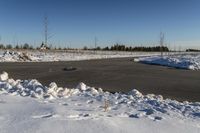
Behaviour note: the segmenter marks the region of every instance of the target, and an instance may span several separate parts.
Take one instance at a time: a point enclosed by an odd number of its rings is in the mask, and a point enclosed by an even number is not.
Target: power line
[[[45,41],[44,42],[46,47],[48,44],[48,19],[47,15],[45,15],[44,20],[44,31],[45,37]]]

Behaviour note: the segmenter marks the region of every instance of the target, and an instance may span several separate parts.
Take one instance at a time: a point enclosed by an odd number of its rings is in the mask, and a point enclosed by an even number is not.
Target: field
[[[64,61],[78,61],[82,60],[101,59],[111,58],[134,57],[146,56],[153,55],[157,55],[161,53],[155,52],[149,52],[151,53],[143,52],[133,52],[107,51],[97,51],[89,50],[91,51],[83,50],[50,50],[46,51],[38,50],[19,50],[15,51],[3,50],[5,51],[0,51],[0,61],[3,62],[45,62]]]

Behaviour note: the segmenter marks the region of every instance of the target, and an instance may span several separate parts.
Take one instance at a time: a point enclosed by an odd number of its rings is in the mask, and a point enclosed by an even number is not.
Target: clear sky
[[[158,44],[159,40],[159,35],[161,31],[165,33],[165,42],[172,48],[181,46],[183,48],[187,47],[200,48],[200,0],[0,0],[0,29],[1,43],[11,44],[24,43],[26,42],[38,46],[44,39],[44,25],[43,21],[45,14],[47,14],[49,23],[49,34],[53,36],[49,41],[51,43],[55,46],[74,47],[81,47],[85,46],[92,47],[94,46],[94,41],[95,35],[98,39],[98,45],[102,47],[113,44],[117,42],[133,46],[140,45],[152,46]]]

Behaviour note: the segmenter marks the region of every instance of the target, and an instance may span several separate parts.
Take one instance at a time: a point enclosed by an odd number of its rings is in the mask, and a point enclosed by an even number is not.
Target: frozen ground
[[[36,80],[16,80],[9,78],[7,73],[5,72],[0,75],[0,132],[3,133],[15,133],[13,132],[28,133],[57,132],[62,133],[67,132],[78,133],[82,132],[89,133],[133,133],[131,132],[144,133],[196,133],[200,133],[200,102],[189,103],[191,102],[180,102],[168,99],[163,99],[162,96],[150,94],[148,95],[144,95],[134,89],[127,94],[117,93],[113,94],[108,92],[104,92],[103,89],[90,87],[81,82],[76,88],[72,89],[67,88],[57,87],[56,83],[51,83],[48,87],[44,86]]]
[[[122,52],[116,51],[118,52],[110,51],[90,51],[78,50],[60,51],[40,51],[36,50],[32,51],[30,50],[26,50],[28,51],[0,51],[0,61],[3,62],[40,62],[59,61],[70,61],[83,60],[98,59],[113,58],[132,57],[146,56],[153,55],[158,55],[158,53],[154,52],[149,53],[147,52]]]
[[[172,67],[186,69],[195,70],[199,70],[200,68],[200,53],[198,53],[194,54],[196,53],[190,54],[192,53],[188,54],[172,55],[166,55],[162,57],[160,56],[156,56],[144,57],[136,58],[135,60],[136,62],[140,62],[148,64],[160,65]]]

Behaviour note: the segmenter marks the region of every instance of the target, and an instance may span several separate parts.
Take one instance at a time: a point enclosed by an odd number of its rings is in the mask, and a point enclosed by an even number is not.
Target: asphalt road
[[[127,92],[134,88],[140,91],[145,94],[149,93],[160,94],[166,98],[170,98],[182,101],[186,100],[191,101],[200,101],[200,71],[196,71],[177,69],[167,67],[151,65],[144,64],[138,63],[133,62],[131,58],[122,58],[120,59],[107,59],[97,60],[81,61],[59,62],[49,62],[31,63],[33,62],[25,63],[0,63],[0,72],[5,71],[9,73],[10,77],[17,79],[37,79],[43,84],[48,86],[52,81],[56,82],[59,86],[66,87],[75,87],[79,82],[83,82],[90,86],[99,87],[103,88],[105,90],[113,92]],[[70,71],[62,70],[67,67],[74,67],[78,70]]]

